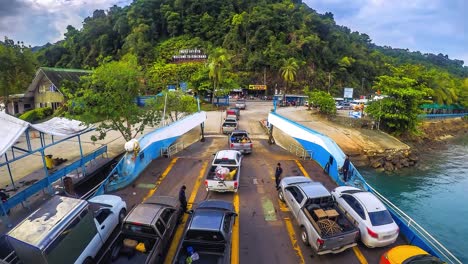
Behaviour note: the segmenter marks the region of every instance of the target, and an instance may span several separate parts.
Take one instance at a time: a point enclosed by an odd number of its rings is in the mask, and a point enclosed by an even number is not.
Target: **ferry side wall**
[[[404,235],[408,243],[420,247],[432,255],[442,258],[438,252],[437,252],[424,240],[398,215],[390,208],[388,208],[391,213],[393,218],[400,228],[400,232]],[[322,146],[309,141],[293,137],[301,146],[311,154],[311,158],[319,164],[323,168],[325,168],[331,154]],[[350,181],[347,181],[356,187],[363,188],[370,191],[367,183],[353,164],[351,162],[349,172]],[[330,166],[329,175],[339,186],[345,186],[346,184],[340,179],[336,159],[334,159],[334,163]],[[283,128],[275,126],[274,131],[282,133],[287,134],[286,132],[281,130]],[[284,147],[289,145],[288,142],[277,142]],[[296,125],[296,123],[288,119],[288,123]],[[302,127],[303,126],[297,123],[298,127]],[[274,140],[277,140],[276,136]],[[280,117],[285,119],[284,117]]]

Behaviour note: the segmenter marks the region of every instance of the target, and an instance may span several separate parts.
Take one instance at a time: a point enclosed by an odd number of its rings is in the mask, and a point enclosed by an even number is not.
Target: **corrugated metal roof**
[[[62,196],[54,196],[50,200],[24,220],[9,232],[8,236],[43,249],[50,237],[51,232],[55,232],[63,227],[62,224],[65,220],[70,218],[77,214],[80,210],[86,206],[86,201]]]
[[[39,68],[41,69],[49,80],[59,89],[61,85],[64,80],[66,80],[76,82],[80,82],[80,77],[91,74],[93,72],[92,71],[76,69],[70,69],[54,68],[43,67]]]

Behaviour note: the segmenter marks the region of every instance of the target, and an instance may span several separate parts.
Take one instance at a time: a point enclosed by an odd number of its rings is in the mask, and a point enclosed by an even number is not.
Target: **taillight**
[[[206,179],[204,182],[205,186],[208,186],[208,181]]]
[[[378,234],[372,231],[371,229],[367,228],[367,231],[370,236],[374,238],[378,238]]]
[[[318,246],[318,247],[322,247],[324,243],[324,240],[320,239],[321,238],[317,238],[316,242]]]
[[[253,148],[253,144],[251,142],[250,147],[251,148]]]
[[[232,149],[234,146],[234,144],[232,142],[230,146]]]
[[[234,183],[234,188],[238,188],[238,182],[236,180]]]

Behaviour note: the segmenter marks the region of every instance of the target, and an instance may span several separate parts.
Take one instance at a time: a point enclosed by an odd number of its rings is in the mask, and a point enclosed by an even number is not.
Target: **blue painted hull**
[[[161,154],[161,150],[169,147],[180,137],[195,127],[206,121],[206,112],[198,112],[193,114],[164,127],[155,129],[155,130],[144,135],[137,140],[140,148],[139,152],[127,152],[122,158],[117,165],[111,172],[96,191],[94,195],[98,195],[118,190],[127,186],[134,182],[153,160],[157,159]]]
[[[116,166],[116,171],[119,176],[110,182],[106,187],[106,192],[112,192],[125,187],[131,184],[146,168],[152,161],[160,156],[160,149],[168,147],[176,141],[180,137],[175,137],[155,142],[145,149],[139,152],[136,158],[133,153],[126,153]]]
[[[435,250],[431,247],[417,234],[390,208],[388,208],[391,213],[393,218],[398,225],[400,229],[400,233],[404,235],[408,243],[419,247],[430,253],[431,255],[441,257]],[[312,151],[311,155],[312,159],[316,161],[323,169],[328,162],[330,155],[322,146],[300,139],[295,138],[298,142],[304,149]],[[339,173],[336,164],[331,164],[329,171],[329,176],[340,186],[344,186],[346,185],[339,176]],[[355,167],[351,164],[349,173],[355,177],[359,177],[359,180],[363,182],[363,186],[368,190],[367,184]]]
[[[270,113],[268,119],[269,123],[294,138],[322,168],[328,167],[328,175],[340,186],[348,185],[340,178],[339,168],[342,166],[344,159],[344,152],[339,148],[335,142],[328,137],[316,131],[290,120],[275,113]],[[431,247],[429,243],[416,233],[415,229],[407,223],[397,214],[390,208],[388,208],[392,215],[395,221],[400,226],[400,233],[403,234],[410,244],[418,246],[433,255],[443,259],[439,253]],[[355,186],[354,181],[362,186],[356,186],[372,192],[367,183],[351,162],[348,175],[352,180],[347,183]],[[333,162],[330,166],[326,166],[331,155],[333,158]]]

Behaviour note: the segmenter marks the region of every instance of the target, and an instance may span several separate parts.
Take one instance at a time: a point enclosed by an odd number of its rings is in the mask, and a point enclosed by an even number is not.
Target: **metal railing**
[[[90,154],[86,155],[81,158],[62,168],[52,173],[47,177],[41,179],[36,182],[30,186],[19,192],[15,194],[11,197],[4,203],[0,204],[1,211],[0,215],[5,213],[9,210],[16,206],[25,202],[32,196],[41,191],[50,187],[56,181],[60,179],[70,173],[74,171],[83,167],[87,163],[99,157],[107,152],[107,146],[102,146]]]
[[[303,160],[311,160],[313,157],[313,151],[311,150],[306,150],[303,148],[295,144],[290,144],[288,148],[288,151],[298,157]]]
[[[415,233],[421,237],[425,242],[429,244],[432,249],[437,252],[439,256],[443,258],[443,260],[449,263],[458,264],[462,264],[462,262],[457,258],[446,248],[435,238],[415,221],[395,205],[392,203],[382,195],[369,185],[367,184],[368,188],[389,208],[402,220],[404,224],[408,227]]]
[[[184,148],[184,143],[182,142],[178,142],[168,147],[161,148],[160,153],[161,151],[161,156],[167,157],[169,158],[175,154],[183,150]]]
[[[441,119],[452,118],[456,118],[461,117],[468,116],[468,113],[458,113],[456,114],[423,114],[418,116],[419,118],[424,119]]]

